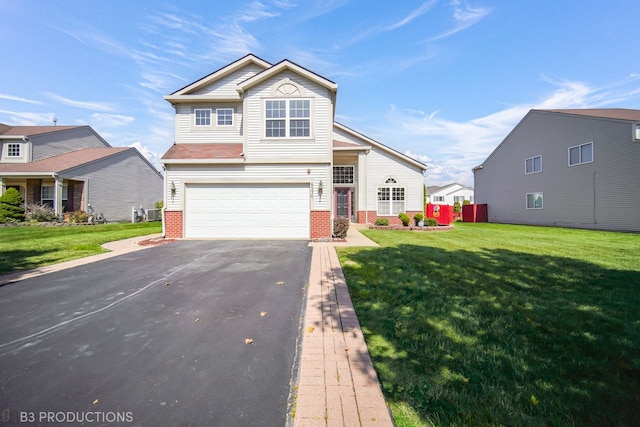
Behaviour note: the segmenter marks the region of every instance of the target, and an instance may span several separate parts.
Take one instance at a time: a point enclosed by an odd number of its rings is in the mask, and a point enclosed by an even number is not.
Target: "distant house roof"
[[[11,126],[3,124],[0,124],[0,135],[25,136],[30,136],[66,130],[83,127],[85,126]]]
[[[640,110],[616,108],[604,108],[602,109],[563,109],[541,110],[537,110],[539,111],[568,114],[614,119],[636,121],[640,121]]]
[[[473,187],[468,186],[454,182],[443,186],[428,186],[427,189],[427,195],[431,195],[438,192],[445,191],[450,188],[455,186],[459,186],[460,187],[453,191],[453,192],[464,189],[468,190],[473,191]],[[449,194],[451,193],[446,193]]]
[[[115,155],[128,150],[137,150],[133,147],[102,147],[100,148],[86,148],[50,157],[30,163],[0,163],[0,174],[31,174],[60,173],[83,165]]]

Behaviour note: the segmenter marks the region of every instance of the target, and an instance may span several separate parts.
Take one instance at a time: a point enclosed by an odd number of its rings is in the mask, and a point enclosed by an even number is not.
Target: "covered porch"
[[[41,175],[20,175],[4,176],[0,177],[0,190],[2,194],[9,188],[15,188],[23,197],[25,209],[33,205],[49,206],[57,216],[62,217],[65,212],[72,212],[80,210],[85,210],[86,190],[85,182],[76,180],[65,179],[59,176],[53,174]]]

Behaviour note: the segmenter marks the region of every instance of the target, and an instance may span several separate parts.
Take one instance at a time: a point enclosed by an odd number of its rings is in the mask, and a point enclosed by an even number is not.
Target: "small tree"
[[[24,220],[24,209],[22,205],[23,199],[18,190],[14,188],[8,188],[2,196],[0,196],[0,222],[19,222]]]
[[[454,212],[461,212],[461,205],[459,201],[455,201],[454,204]]]

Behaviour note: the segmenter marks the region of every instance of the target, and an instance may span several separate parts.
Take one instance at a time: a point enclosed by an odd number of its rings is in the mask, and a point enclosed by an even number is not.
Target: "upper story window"
[[[216,108],[217,124],[219,126],[233,126],[233,108]]]
[[[21,144],[19,143],[8,143],[7,146],[7,157],[21,157]]]
[[[637,124],[636,123],[634,131],[635,129],[634,137],[635,135],[635,140],[640,141],[640,124]]]
[[[538,173],[542,171],[542,156],[540,155],[538,156],[532,157],[525,160],[525,173],[527,174]]]
[[[568,148],[569,156],[569,166],[577,165],[587,163],[593,162],[593,142],[588,143]]]
[[[445,196],[432,196],[433,200],[433,202],[444,202],[445,200]]]
[[[211,117],[212,109],[204,109],[198,108],[194,110],[194,126],[211,126]]]
[[[291,99],[287,100],[265,100],[265,136],[268,138],[285,138],[308,137],[310,136],[311,121],[310,100],[306,99]]]
[[[333,184],[354,184],[354,166],[333,166]]]

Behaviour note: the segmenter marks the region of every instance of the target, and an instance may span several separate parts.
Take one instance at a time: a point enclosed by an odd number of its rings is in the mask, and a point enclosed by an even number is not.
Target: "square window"
[[[288,100],[266,100],[264,112],[265,120],[265,137],[270,138],[290,138],[307,137],[311,136],[311,101],[308,99],[290,99]]]
[[[333,184],[354,184],[354,166],[333,166]]]
[[[525,173],[528,174],[537,173],[542,171],[542,156],[537,156],[526,159],[525,164]]]
[[[211,109],[195,109],[194,112],[194,122],[195,126],[211,126]]]
[[[10,157],[20,157],[21,155],[21,144],[19,143],[9,143],[7,146],[7,156]]]
[[[526,196],[526,205],[527,209],[542,209],[543,207],[543,194],[542,192],[538,192],[536,193],[527,193]]]
[[[218,108],[217,110],[216,108],[217,121],[217,125],[220,126],[232,126],[233,124],[233,109],[229,108]]]

